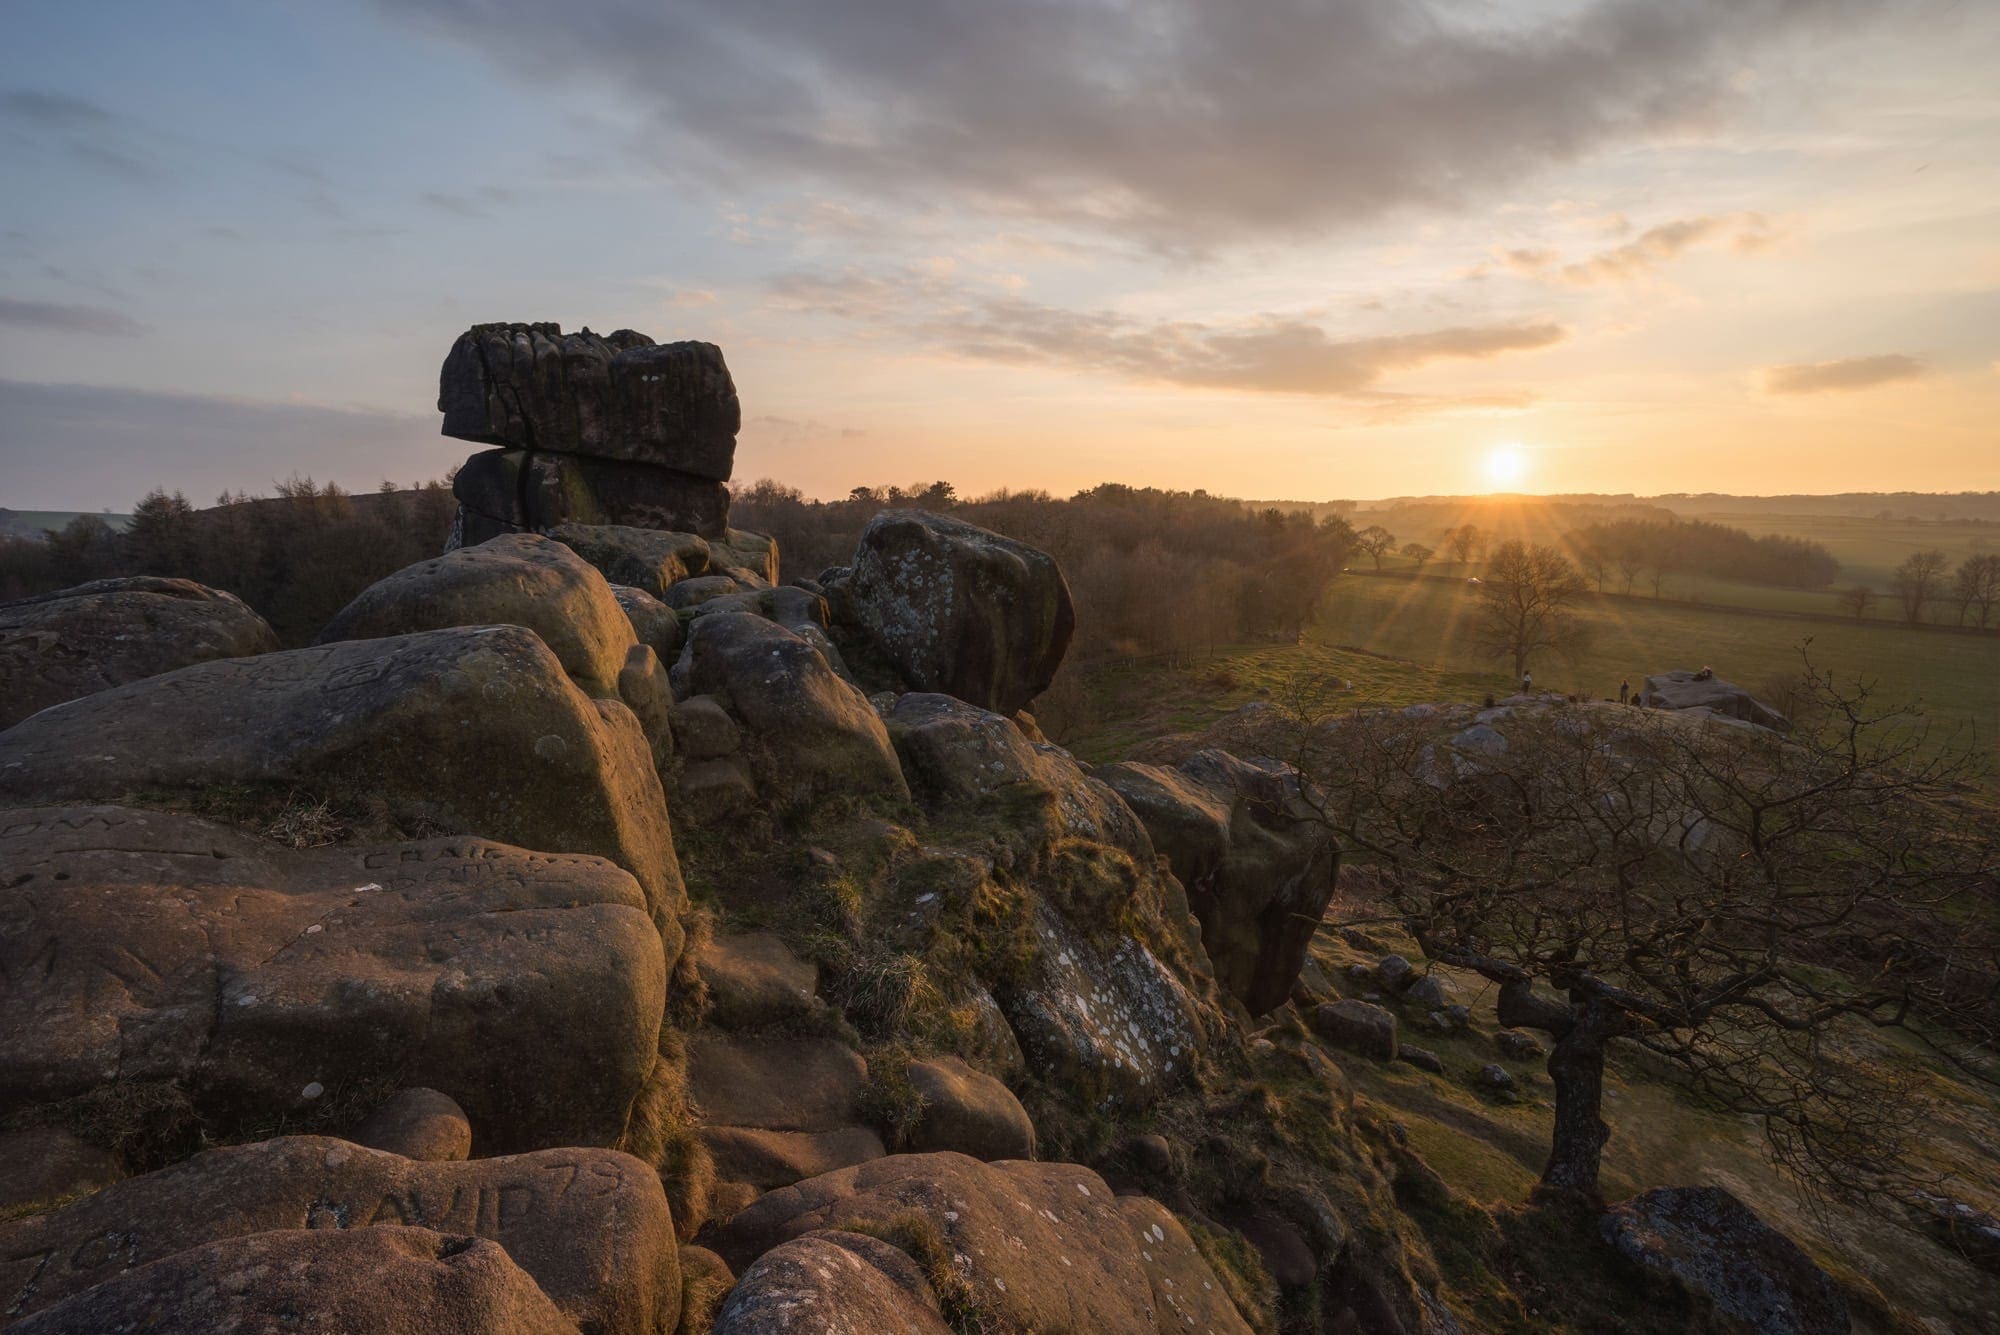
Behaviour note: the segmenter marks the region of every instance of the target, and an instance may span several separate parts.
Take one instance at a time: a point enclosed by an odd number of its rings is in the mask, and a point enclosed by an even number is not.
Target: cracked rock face
[[[202,1115],[225,1127],[309,1114],[326,1091],[388,1084],[414,1073],[462,1107],[483,1151],[503,1151],[553,1143],[616,1144],[655,1059],[666,987],[665,960],[638,884],[603,858],[534,852],[472,837],[293,851],[241,831],[177,813],[105,805],[0,810],[0,976],[17,984],[0,989],[0,1111],[70,1097],[118,1081],[177,1081]]]
[[[124,1182],[48,1214],[0,1225],[0,1321],[29,1316],[131,1271],[195,1249],[239,1239],[245,1247],[315,1260],[311,1240],[257,1241],[278,1231],[408,1229],[494,1241],[563,1315],[585,1330],[624,1335],[673,1330],[680,1305],[678,1258],[669,1208],[656,1171],[635,1158],[610,1150],[569,1148],[459,1163],[421,1163],[328,1137],[295,1136],[213,1150],[161,1171]],[[378,1255],[392,1276],[404,1267],[398,1258]],[[425,1239],[411,1239],[422,1250],[446,1251]],[[318,1293],[304,1309],[318,1315]]]
[[[719,483],[730,477],[741,408],[720,348],[695,341],[662,344],[628,329],[602,337],[585,329],[565,336],[556,324],[477,325],[458,338],[441,369],[439,403],[443,435],[504,447],[652,464]]]
[[[233,595],[188,580],[138,576],[101,580],[0,606],[0,730],[48,706],[202,661],[248,656],[277,650],[279,641],[264,619]]]
[[[846,585],[851,612],[882,653],[913,689],[947,694],[1001,714],[1013,714],[1047,688],[1061,662],[1074,631],[1074,609],[1068,587],[1055,560],[1045,552],[962,521],[922,511],[890,510],[877,515],[864,530]]]

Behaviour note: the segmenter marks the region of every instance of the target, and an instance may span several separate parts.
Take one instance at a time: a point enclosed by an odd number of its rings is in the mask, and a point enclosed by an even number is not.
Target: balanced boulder
[[[678,917],[685,899],[662,791],[646,737],[631,711],[616,702],[592,700],[568,680],[558,659],[533,632],[514,626],[486,626],[348,642],[197,665],[56,706],[0,734],[0,802],[106,800],[145,790],[190,794],[232,785],[366,804],[407,825],[463,831],[546,852],[593,853],[609,858],[638,879],[675,959],[680,951]]]
[[[0,730],[48,706],[200,662],[273,652],[280,646],[270,626],[236,596],[187,580],[138,576],[101,580],[0,606]]]
[[[1069,589],[1055,560],[1045,552],[960,520],[916,510],[889,510],[875,516],[864,530],[845,584],[846,606],[876,648],[914,690],[941,692],[1006,715],[1018,710],[1047,688],[1061,662],[1074,631],[1075,617]]]
[[[538,853],[469,837],[291,851],[203,819],[157,810],[101,806],[0,810],[0,976],[37,982],[0,990],[0,1113],[74,1097],[117,1082],[175,1081],[217,1126],[242,1127],[310,1113],[327,1091],[390,1083],[415,1073],[459,1106],[489,1152],[554,1144],[617,1144],[656,1057],[667,968],[639,886],[603,858]]]
[[[1304,801],[1297,772],[1280,761],[1246,761],[1224,751],[1209,748],[1170,768],[1131,763],[1103,766],[1094,774],[1118,793],[1135,812],[1185,888],[1218,982],[1254,1016],[1281,1006],[1290,995],[1334,887],[1338,861],[1332,838]]]
[[[675,1327],[680,1298],[676,1242],[668,1205],[656,1171],[632,1157],[609,1150],[569,1148],[459,1163],[421,1163],[327,1137],[295,1136],[211,1150],[166,1169],[122,1182],[59,1210],[0,1225],[0,1290],[9,1316],[28,1316],[132,1270],[204,1245],[282,1230],[342,1230],[387,1225],[486,1239],[499,1244],[563,1315],[585,1329],[612,1335],[661,1335]]]

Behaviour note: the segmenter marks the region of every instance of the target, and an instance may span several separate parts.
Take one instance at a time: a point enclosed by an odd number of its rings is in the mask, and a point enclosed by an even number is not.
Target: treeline
[[[1222,644],[1296,639],[1312,616],[1321,591],[1354,551],[1354,535],[1345,521],[1191,492],[1103,484],[1062,499],[1043,491],[1003,491],[961,500],[948,482],[910,487],[856,487],[845,499],[809,500],[795,488],[766,479],[734,492],[731,523],[776,537],[787,573],[810,574],[849,561],[866,522],[883,509],[907,506],[947,513],[1047,550],[1061,563],[1077,605],[1078,629],[1071,660],[1163,653],[1186,653]]]
[[[1667,578],[1675,574],[1694,574],[1742,582],[1803,589],[1829,588],[1840,572],[1839,563],[1823,545],[1806,539],[1780,535],[1753,536],[1744,530],[1700,520],[1652,521],[1622,520],[1588,525],[1571,531],[1565,540],[1576,560],[1600,591],[1615,585],[1628,594],[1641,579],[1657,597]]]
[[[0,537],[0,602],[113,576],[141,574],[185,578],[235,593],[263,615],[286,645],[304,644],[363,588],[397,569],[438,554],[448,538],[456,506],[446,481],[432,481],[404,491],[385,481],[379,494],[350,494],[336,485],[303,478],[280,485],[272,498],[224,494],[213,508],[198,509],[180,492],[153,491],[136,505],[129,527],[122,534],[94,515],[81,515],[40,541]]]

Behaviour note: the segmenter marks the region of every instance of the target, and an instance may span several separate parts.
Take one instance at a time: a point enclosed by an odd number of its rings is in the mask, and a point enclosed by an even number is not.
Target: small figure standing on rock
[[[1521,691],[1524,695],[1532,693],[1532,675],[1529,671],[1524,671],[1522,676],[1521,687]]]
[[[1713,679],[1714,674],[1711,668],[1706,665],[1695,674],[1694,680],[1706,682]]]
[[[1618,699],[1620,704],[1627,703],[1630,693],[1630,686],[1629,679],[1621,680],[1619,691],[1619,695]]]

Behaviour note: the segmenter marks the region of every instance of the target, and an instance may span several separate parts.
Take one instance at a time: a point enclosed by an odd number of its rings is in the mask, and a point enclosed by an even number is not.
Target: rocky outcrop
[[[568,547],[602,574],[612,585],[630,585],[659,599],[671,585],[709,571],[710,544],[695,534],[621,526],[596,526],[569,523],[552,528],[547,536]]]
[[[752,1262],[797,1238],[826,1238],[828,1230],[858,1231],[893,1238],[917,1219],[938,1237],[966,1302],[983,1311],[998,1329],[1061,1332],[1207,1330],[1232,1333],[1248,1331],[1179,1222],[1166,1210],[1128,1209],[1097,1174],[1076,1164],[986,1163],[955,1153],[894,1156],[804,1181],[770,1193],[717,1229],[714,1248],[750,1282]],[[1171,1306],[1156,1299],[1156,1291],[1175,1295]]]
[[[740,611],[703,616],[692,622],[676,680],[684,680],[686,693],[720,696],[746,730],[745,751],[762,797],[778,806],[794,806],[835,794],[877,793],[906,798],[908,790],[881,719],[856,687],[841,679],[815,647],[776,623]]]
[[[29,1316],[107,1283],[144,1284],[120,1277],[196,1248],[218,1247],[214,1259],[196,1257],[157,1276],[158,1282],[198,1303],[200,1275],[225,1262],[227,1247],[281,1231],[361,1231],[377,1225],[497,1243],[568,1321],[607,1335],[658,1335],[675,1327],[681,1295],[673,1224],[657,1174],[640,1160],[605,1149],[562,1149],[461,1163],[421,1163],[326,1137],[293,1136],[208,1151],[164,1170],[128,1180],[61,1209],[0,1225],[0,1284],[11,1316]],[[397,1238],[385,1230],[382,1243],[356,1244],[337,1262],[318,1258],[309,1239],[253,1244],[266,1255],[337,1266],[350,1275],[370,1260],[413,1280],[393,1250],[403,1242],[412,1261],[448,1259],[457,1243]],[[304,1306],[370,1301],[366,1292],[337,1296],[314,1290]],[[478,1284],[491,1299],[495,1288],[520,1296],[517,1283]],[[125,1310],[116,1291],[105,1298],[107,1311]],[[105,1327],[49,1324],[51,1330]]]
[[[406,827],[459,830],[544,852],[589,853],[609,858],[637,878],[675,959],[684,895],[663,796],[647,740],[630,710],[612,701],[594,701],[571,683],[554,654],[530,630],[490,625],[350,642],[193,666],[57,706],[0,734],[0,803],[106,800],[141,791],[191,795],[239,784],[281,795],[306,794],[382,811]]]
[[[709,992],[711,1021],[724,1028],[746,1030],[804,1020],[819,1009],[816,966],[800,959],[774,933],[756,932],[712,938],[699,955],[700,972]]]
[[[1609,1209],[1601,1223],[1602,1236],[1625,1258],[1653,1278],[1678,1288],[1727,1326],[1766,1335],[1846,1335],[1851,1323],[1846,1304],[1834,1282],[1791,1240],[1770,1227],[1733,1195],[1720,1187],[1671,1187],[1652,1190]]]
[[[611,589],[625,615],[639,643],[652,647],[663,664],[670,665],[677,660],[684,638],[679,619],[674,611],[652,595],[635,587],[612,584]]]
[[[889,510],[875,516],[865,529],[841,590],[848,611],[877,651],[914,690],[944,693],[1002,714],[1012,714],[1047,688],[1062,660],[1074,631],[1074,610],[1067,584],[1055,560],[1043,551],[956,519],[916,510]]]
[[[571,678],[591,696],[616,699],[618,676],[636,636],[604,577],[566,545],[530,533],[505,534],[399,570],[366,589],[323,628],[315,643],[376,639],[444,628],[509,624],[531,629],[555,655]]]
[[[488,445],[649,463],[717,481],[729,480],[741,407],[719,347],[699,342],[660,343],[629,329],[601,337],[585,329],[565,336],[556,324],[475,325],[457,340],[442,366],[438,406],[444,435]]]
[[[1313,1027],[1328,1042],[1335,1046],[1386,1062],[1395,1060],[1398,1054],[1398,1022],[1394,1012],[1361,1000],[1345,999],[1316,1007],[1312,1019]]]
[[[1725,719],[1733,719],[1781,732],[1789,731],[1791,724],[1785,716],[1755,698],[1745,689],[1713,676],[1704,679],[1696,672],[1678,670],[1646,676],[1640,695],[1646,708],[1674,710],[1701,709]]]
[[[389,1084],[415,1072],[461,1107],[489,1153],[553,1144],[617,1144],[654,1062],[667,981],[661,945],[634,879],[602,858],[538,853],[470,837],[293,852],[215,823],[160,810],[81,806],[0,810],[0,977],[38,979],[36,987],[0,987],[0,1112],[75,1097],[115,1082],[175,1082],[214,1127],[244,1127],[310,1115],[327,1091]]]
[[[840,1230],[821,1230],[772,1248],[750,1265],[716,1317],[713,1335],[788,1335],[808,1331],[821,1335],[949,1335],[953,1328],[944,1319],[937,1295],[915,1261],[890,1243],[871,1236]]]
[[[562,1312],[499,1243],[485,1239],[410,1227],[385,1226],[355,1229],[287,1228],[198,1245],[124,1271],[8,1327],[16,1335],[73,1335],[77,1332],[153,1332],[158,1335],[289,1330],[507,1332],[511,1335],[578,1335],[578,1324]]]
[[[270,626],[236,596],[187,580],[140,576],[101,580],[0,606],[0,730],[49,706],[196,663],[273,652],[280,646]]]
[[[1139,764],[1104,765],[1093,775],[1114,789],[1145,825],[1155,848],[1167,857],[1202,928],[1202,940],[1220,985],[1254,1016],[1273,1010],[1290,996],[1311,940],[1333,892],[1339,862],[1332,838],[1302,798],[1298,773],[1283,762],[1243,760],[1222,750],[1202,750],[1172,769]]]

